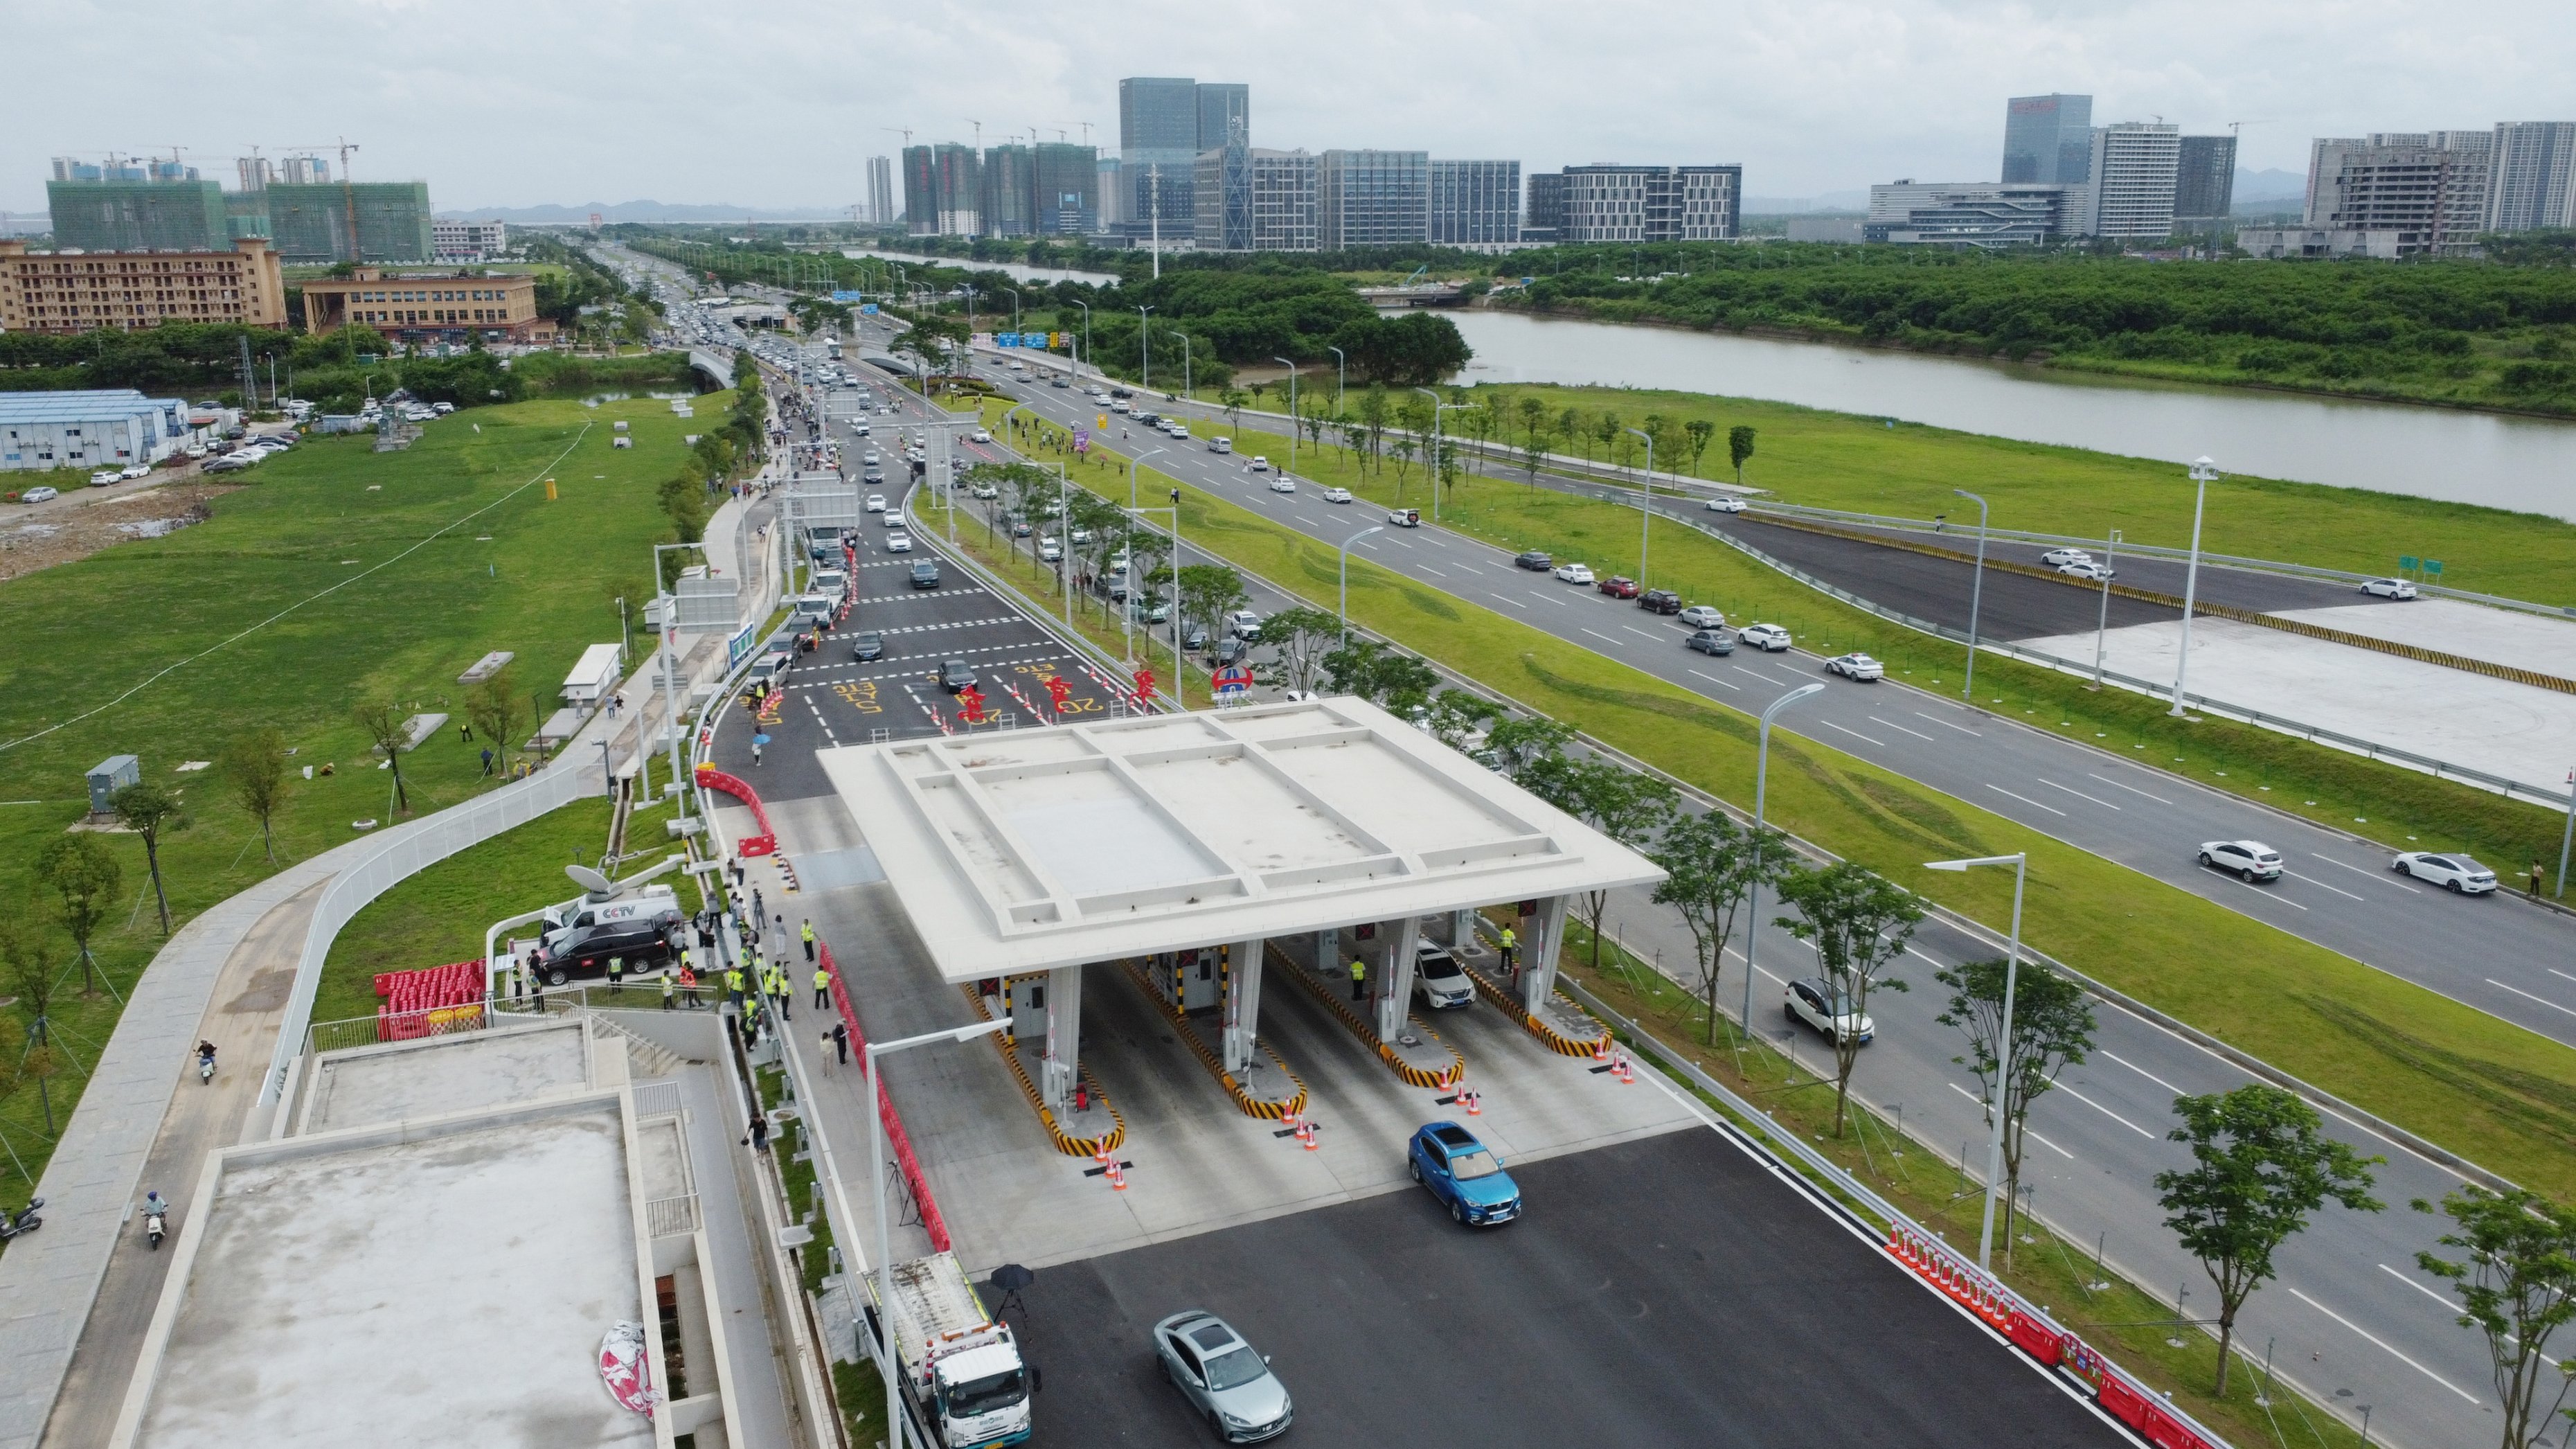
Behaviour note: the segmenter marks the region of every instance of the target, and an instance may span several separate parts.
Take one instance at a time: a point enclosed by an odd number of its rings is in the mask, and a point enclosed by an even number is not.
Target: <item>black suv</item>
[[[975,685],[977,681],[973,667],[964,659],[950,659],[942,662],[940,669],[940,683],[946,691],[953,694]]]
[[[1514,561],[1518,567],[1534,571],[1545,572],[1553,569],[1553,559],[1548,553],[1532,550],[1518,554]]]
[[[578,930],[553,947],[542,950],[540,963],[549,984],[561,986],[571,978],[605,976],[610,957],[621,958],[623,973],[631,975],[651,967],[665,965],[676,957],[680,916],[676,909],[658,915],[603,923]]]
[[[913,588],[937,588],[940,584],[940,575],[938,567],[934,561],[922,560],[912,564],[910,572],[910,583]]]
[[[1678,614],[1683,606],[1679,594],[1668,590],[1656,589],[1646,591],[1639,597],[1639,606],[1651,613],[1667,615]]]

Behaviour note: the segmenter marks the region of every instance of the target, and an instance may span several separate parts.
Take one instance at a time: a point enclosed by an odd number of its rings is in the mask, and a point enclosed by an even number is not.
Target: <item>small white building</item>
[[[578,711],[585,713],[601,704],[614,689],[621,675],[621,647],[613,642],[589,646],[563,682],[561,693],[566,702]]]
[[[117,468],[158,462],[190,441],[189,404],[181,399],[153,399],[133,389],[0,393],[0,472]]]

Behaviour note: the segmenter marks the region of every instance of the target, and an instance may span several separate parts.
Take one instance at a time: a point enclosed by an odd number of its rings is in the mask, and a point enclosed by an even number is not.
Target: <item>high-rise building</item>
[[[1520,238],[1521,175],[1519,161],[1434,160],[1430,162],[1429,240],[1435,243],[1469,245],[1518,242]]]
[[[972,234],[1001,237],[1024,237],[1034,232],[1036,201],[1033,148],[1025,143],[1010,143],[984,148],[979,183],[979,229]]]
[[[880,227],[890,226],[899,219],[894,193],[892,165],[890,158],[880,155],[868,158],[867,167],[868,202],[868,219],[871,224]]]
[[[2464,250],[2483,227],[2487,216],[2494,135],[2483,130],[2375,134],[2360,138],[2319,138],[2313,141],[2305,228],[2330,233],[2385,233],[2391,238],[2377,248],[2401,256]]]
[[[1249,86],[1243,83],[1198,83],[1195,88],[1196,118],[1196,149],[1201,152],[1234,143],[1249,144]]]
[[[1526,200],[1521,223],[1521,240],[1552,242],[1562,239],[1566,175],[1559,171],[1532,173],[1527,177]]]
[[[1318,247],[1328,251],[1357,247],[1425,242],[1429,233],[1429,160],[1427,152],[1366,149],[1331,149],[1321,154],[1318,171]]]
[[[1262,251],[1315,251],[1319,246],[1320,158],[1303,150],[1288,151],[1253,149],[1249,152],[1252,249]]]
[[[1163,234],[1175,238],[1192,234],[1195,222],[1192,185],[1198,146],[1198,84],[1190,78],[1136,77],[1120,81],[1120,149],[1130,230],[1144,236],[1158,217]]]
[[[233,235],[226,219],[226,200],[218,182],[210,180],[147,180],[137,168],[56,162],[56,178],[47,183],[52,233],[57,246],[88,251],[184,251],[229,248]]]
[[[2009,98],[2001,175],[2001,181],[2081,185],[2091,180],[2091,95],[2051,94]]]
[[[1124,180],[1122,158],[1114,155],[1101,155],[1097,162],[1098,221],[1095,229],[1108,232],[1120,231],[1130,219],[1131,194]]]
[[[2172,235],[2180,150],[2179,126],[2173,124],[2124,122],[2092,130],[2089,193],[2084,208],[2089,218],[2082,234],[2112,239],[2163,240]]]
[[[909,234],[971,236],[981,235],[982,172],[976,152],[971,146],[950,142],[906,147],[902,152],[906,225]]]
[[[2499,123],[2494,129],[2490,155],[2492,182],[2484,229],[2499,232],[2576,227],[2576,122]]]
[[[937,190],[937,170],[933,147],[929,145],[904,146],[901,155],[906,230],[909,235],[936,235],[939,231],[936,206]]]
[[[2174,211],[2175,218],[2202,221],[2227,217],[2232,207],[2232,190],[2236,164],[2236,137],[2232,136],[2182,136],[2179,143]]]
[[[236,166],[240,192],[254,192],[264,190],[273,174],[271,164],[266,158],[254,155],[237,159]]]
[[[1096,146],[1039,142],[1034,148],[1034,229],[1039,235],[1074,236],[1098,231],[1101,194],[1099,159]]]
[[[310,155],[285,157],[273,179],[290,183],[307,185],[328,183],[331,179],[329,163],[322,158]]]
[[[1203,150],[1195,159],[1193,174],[1193,238],[1196,249],[1208,251],[1246,251],[1254,249],[1250,147],[1236,142]]]
[[[1649,166],[1600,163],[1564,168],[1559,240],[1570,242],[1698,240],[1727,240],[1739,235],[1741,199],[1740,165]]]
[[[281,258],[289,264],[336,264],[342,262],[426,262],[434,256],[433,214],[425,182],[307,183],[272,181],[265,191],[269,228]]]
[[[1924,183],[1904,180],[1871,186],[1868,212],[1857,241],[1986,250],[2041,245],[2066,234],[2074,222],[2069,213],[2070,198],[2083,198],[2087,189],[2050,183]]]

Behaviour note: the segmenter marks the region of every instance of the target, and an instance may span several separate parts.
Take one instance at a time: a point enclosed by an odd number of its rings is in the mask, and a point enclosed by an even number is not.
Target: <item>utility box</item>
[[[87,773],[91,813],[95,816],[104,816],[112,813],[111,799],[117,791],[140,782],[139,758],[131,754],[121,754],[108,758]]]

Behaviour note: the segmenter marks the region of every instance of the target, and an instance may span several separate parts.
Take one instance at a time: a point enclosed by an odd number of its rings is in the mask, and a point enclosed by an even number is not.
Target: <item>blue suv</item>
[[[1412,1177],[1448,1208],[1452,1219],[1464,1225],[1497,1225],[1520,1216],[1523,1204],[1519,1190],[1497,1156],[1471,1133],[1454,1122],[1442,1121],[1426,1125],[1411,1137],[1408,1156]]]

